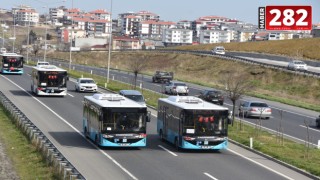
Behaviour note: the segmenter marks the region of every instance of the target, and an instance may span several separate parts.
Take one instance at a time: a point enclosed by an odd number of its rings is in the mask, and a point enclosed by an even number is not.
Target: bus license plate
[[[212,147],[210,146],[201,146],[202,149],[210,149]]]
[[[129,146],[131,144],[127,143],[120,143],[120,146]]]

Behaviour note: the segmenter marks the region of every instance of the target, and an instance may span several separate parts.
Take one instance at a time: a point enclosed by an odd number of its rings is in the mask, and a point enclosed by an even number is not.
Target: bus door
[[[163,111],[164,115],[163,113],[163,133],[164,137],[167,137],[167,133],[168,123],[168,114],[167,116],[168,111],[168,107],[164,107],[166,106],[162,107],[164,108]]]

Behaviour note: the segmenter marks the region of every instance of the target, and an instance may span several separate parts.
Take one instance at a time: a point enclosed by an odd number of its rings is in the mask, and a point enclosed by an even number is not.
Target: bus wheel
[[[176,150],[179,150],[179,145],[178,140],[179,139],[175,138],[175,143],[174,143]]]
[[[84,133],[85,137],[88,138],[88,134],[87,129],[85,126]]]
[[[164,139],[163,134],[161,129],[160,132],[161,133],[159,133],[161,141],[164,142]]]
[[[95,137],[95,143],[98,147],[99,146],[99,142],[97,134]]]

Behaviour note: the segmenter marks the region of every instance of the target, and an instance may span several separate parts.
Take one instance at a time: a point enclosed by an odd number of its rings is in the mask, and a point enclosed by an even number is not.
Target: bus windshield
[[[3,57],[3,67],[8,68],[12,67],[21,68],[23,67],[23,57],[15,57],[5,56],[7,57]]]
[[[66,87],[66,84],[67,72],[48,71],[43,71],[45,72],[40,71],[39,74],[39,85],[42,87]]]
[[[146,129],[146,125],[145,118],[146,114],[145,113],[131,112],[113,112],[109,113],[105,112],[103,118],[103,129],[104,133],[145,133]]]
[[[187,110],[185,114],[183,132],[184,135],[207,136],[222,135],[226,135],[227,133],[227,120],[228,112],[226,111],[201,110]]]

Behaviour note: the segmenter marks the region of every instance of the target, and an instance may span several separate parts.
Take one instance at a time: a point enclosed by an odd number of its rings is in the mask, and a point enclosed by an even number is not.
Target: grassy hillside
[[[175,49],[190,50],[210,50],[214,47],[220,45],[224,46],[226,49],[226,51],[242,51],[251,52],[266,53],[275,54],[293,57],[297,57],[309,59],[320,60],[320,38],[308,38],[304,39],[294,39],[290,40],[272,41],[249,42],[245,42],[239,43],[240,42],[217,44],[211,44],[201,45],[187,46],[175,47]]]
[[[145,52],[143,53],[121,52],[116,53],[112,53],[111,64],[111,68],[126,70],[130,71],[129,62],[131,59],[147,58],[148,62],[145,69],[144,68],[143,73],[151,75],[157,70],[173,71],[175,74],[175,79],[223,89],[224,87],[220,80],[228,71],[236,69],[246,72],[248,77],[254,82],[257,88],[248,93],[256,96],[271,99],[275,99],[290,104],[297,104],[302,105],[307,102],[306,107],[320,111],[320,80],[318,79],[307,77],[265,68],[258,66],[223,60],[212,57],[204,56],[198,56],[186,54],[173,54]],[[107,61],[107,52],[79,52],[71,54],[74,63],[95,65],[101,67],[106,67]],[[49,56],[69,60],[69,53],[63,53],[59,53],[49,54]]]

